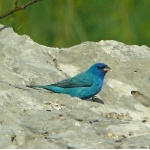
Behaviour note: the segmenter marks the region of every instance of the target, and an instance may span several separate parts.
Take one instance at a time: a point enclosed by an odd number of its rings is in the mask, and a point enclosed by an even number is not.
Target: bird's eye
[[[100,66],[96,67],[99,69],[102,69],[102,67]]]

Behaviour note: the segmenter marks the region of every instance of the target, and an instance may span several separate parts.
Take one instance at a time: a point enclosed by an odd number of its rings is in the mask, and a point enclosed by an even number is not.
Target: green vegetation
[[[84,41],[116,40],[123,42],[127,44],[131,44],[144,45],[150,46],[150,0],[44,0],[27,7],[25,10],[19,11],[1,20],[0,19],[0,23],[5,25],[9,25],[13,27],[15,32],[19,34],[26,34],[30,36],[33,40],[41,44],[53,47],[69,47],[80,43]],[[14,7],[15,0],[0,0],[0,15],[7,12]],[[30,0],[18,0],[19,5],[27,3]]]

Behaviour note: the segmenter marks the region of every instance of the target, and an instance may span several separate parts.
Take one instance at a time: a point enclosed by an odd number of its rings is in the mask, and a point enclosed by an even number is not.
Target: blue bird
[[[75,75],[77,76],[71,77],[69,78],[58,82],[54,84],[46,85],[25,85],[28,87],[32,88],[36,87],[41,88],[52,91],[56,93],[61,93],[70,95],[73,97],[78,97],[82,99],[88,99],[92,97],[98,93],[101,90],[103,83],[105,75],[111,68],[106,65],[107,64],[101,63],[96,63],[87,70],[85,72]]]

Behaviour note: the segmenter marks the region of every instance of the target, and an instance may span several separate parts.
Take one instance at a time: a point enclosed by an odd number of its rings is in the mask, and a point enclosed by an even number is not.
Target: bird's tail
[[[58,87],[50,85],[26,85],[26,87],[33,88],[42,88],[56,93],[62,93],[63,92],[63,88]]]
[[[33,88],[37,88],[35,87],[40,88],[44,88],[44,86],[40,85],[26,85],[26,87]]]
[[[53,87],[50,85],[26,85],[26,87],[33,88],[42,88],[48,90],[53,91]]]

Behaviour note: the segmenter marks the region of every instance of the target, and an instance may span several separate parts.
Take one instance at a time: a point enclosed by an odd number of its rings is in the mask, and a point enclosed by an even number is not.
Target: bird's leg
[[[103,100],[99,99],[97,96],[93,96],[91,100],[94,102],[95,102],[99,103],[104,104]]]

